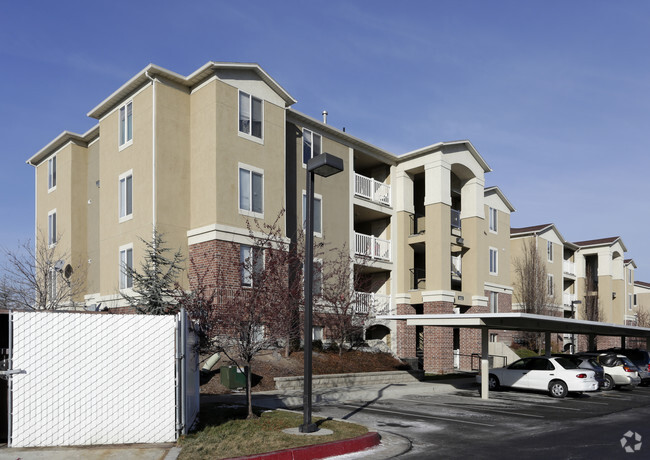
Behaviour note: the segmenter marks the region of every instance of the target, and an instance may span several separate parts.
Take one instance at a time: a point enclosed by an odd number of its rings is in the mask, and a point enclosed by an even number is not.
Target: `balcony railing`
[[[371,235],[367,235],[355,232],[355,254],[359,256],[367,257],[380,260],[389,261],[391,260],[391,241],[383,239]]]
[[[568,294],[564,293],[563,296],[563,304],[566,306],[571,306],[572,302],[577,300],[577,295],[575,294]]]
[[[575,263],[573,262],[564,260],[563,263],[563,273],[575,276],[576,272],[575,267]]]
[[[461,224],[460,211],[455,209],[451,209],[451,227],[454,228],[461,228]]]
[[[360,292],[355,292],[355,312],[361,314],[386,315],[390,313],[390,296],[381,294]]]
[[[372,201],[389,206],[391,206],[391,187],[388,185],[374,179],[355,173],[355,195],[360,196]]]
[[[411,289],[416,290],[421,290],[425,289],[426,285],[426,273],[425,269],[421,268],[412,268],[408,271],[410,271],[410,281]]]

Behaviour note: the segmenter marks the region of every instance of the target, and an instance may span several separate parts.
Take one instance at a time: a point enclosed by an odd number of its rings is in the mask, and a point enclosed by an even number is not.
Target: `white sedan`
[[[489,390],[497,390],[501,387],[507,387],[536,390],[548,391],[552,397],[561,398],[565,397],[568,392],[580,392],[597,391],[598,385],[594,371],[580,368],[567,359],[559,357],[531,357],[521,359],[506,367],[489,369]]]

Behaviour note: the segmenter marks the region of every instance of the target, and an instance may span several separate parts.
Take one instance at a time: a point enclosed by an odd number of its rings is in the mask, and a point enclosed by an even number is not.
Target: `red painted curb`
[[[360,451],[378,445],[381,439],[378,433],[374,432],[369,432],[367,434],[354,438],[326,443],[289,449],[248,456],[231,458],[227,460],[247,460],[251,459],[262,460],[313,460]]]

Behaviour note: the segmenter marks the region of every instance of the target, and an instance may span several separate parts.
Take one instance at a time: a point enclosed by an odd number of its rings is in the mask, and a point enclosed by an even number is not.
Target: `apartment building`
[[[367,315],[366,338],[382,339],[401,357],[419,359],[423,368],[433,372],[469,367],[469,355],[479,350],[479,337],[471,331],[408,327],[401,322],[376,319],[377,314],[406,313],[465,313],[509,310],[512,294],[510,267],[510,214],[515,210],[498,187],[485,187],[485,175],[491,169],[469,141],[442,142],[399,156],[290,108],[297,101],[257,64],[209,62],[186,77],[154,65],[147,66],[87,114],[98,123],[84,135],[65,131],[27,161],[35,168],[37,230],[69,257],[65,262],[84,272],[85,292],[73,300],[89,309],[122,307],[121,291],[129,291],[133,284],[122,267],[138,267],[144,253],[141,239],[150,240],[154,227],[164,235],[168,248],[179,248],[186,258],[186,270],[180,283],[187,288],[195,266],[190,260],[231,271],[213,283],[247,283],[244,275],[232,267],[245,257],[254,257],[247,220],[272,224],[283,209],[287,211],[279,224],[288,239],[302,229],[305,205],[305,165],[308,159],[325,151],[343,159],[345,172],[325,179],[316,176],[315,237],[336,247],[346,245],[357,262],[354,267],[372,279],[370,292],[356,292],[358,312]]]

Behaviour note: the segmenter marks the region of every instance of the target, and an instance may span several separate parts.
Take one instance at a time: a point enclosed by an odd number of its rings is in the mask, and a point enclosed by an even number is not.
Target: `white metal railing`
[[[454,228],[461,228],[461,224],[460,211],[455,209],[451,209],[451,227]]]
[[[389,261],[391,260],[391,241],[383,239],[371,235],[367,235],[355,232],[355,254],[361,256],[382,260]]]
[[[567,274],[574,275],[574,277],[576,273],[575,268],[575,263],[573,262],[564,260],[563,263],[563,272]]]
[[[366,314],[371,313],[375,315],[386,315],[390,313],[390,296],[376,293],[355,292],[355,312],[357,313]]]
[[[360,196],[372,201],[389,206],[391,206],[391,187],[388,185],[374,179],[355,173],[355,195]]]
[[[572,302],[577,300],[577,295],[575,294],[570,294],[564,293],[563,296],[563,304],[567,306],[571,306]]]

